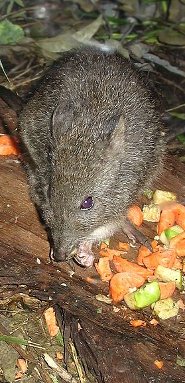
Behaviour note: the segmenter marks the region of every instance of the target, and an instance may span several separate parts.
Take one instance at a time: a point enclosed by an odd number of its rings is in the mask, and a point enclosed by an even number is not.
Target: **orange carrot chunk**
[[[143,261],[144,265],[149,269],[155,270],[159,264],[165,267],[171,268],[173,265],[175,261],[176,257],[176,252],[172,249],[168,249],[170,250],[167,250],[155,252],[144,258]]]
[[[12,155],[16,155],[20,154],[18,147],[14,138],[9,136],[10,135],[3,134],[5,135],[0,135],[0,155],[5,156]]]
[[[179,308],[183,310],[184,312],[185,308],[185,305],[182,299],[179,299],[177,302]]]
[[[100,276],[101,280],[105,282],[109,281],[112,278],[112,274],[113,275],[110,267],[109,258],[107,257],[103,257],[99,259],[98,263],[95,263],[95,267],[97,271]]]
[[[18,358],[17,361],[17,366],[22,374],[25,374],[27,370],[27,364],[26,360],[22,358]]]
[[[179,225],[184,231],[185,229],[185,206],[184,206],[181,204],[174,204],[174,207],[173,207],[175,214],[175,220],[178,226]]]
[[[182,263],[182,259],[176,258],[175,259],[172,269],[177,270],[177,269],[182,270],[183,267]]]
[[[46,323],[50,336],[52,337],[56,336],[59,330],[59,326],[58,328],[57,324],[54,309],[51,307],[49,307],[49,308],[45,310],[44,315]]]
[[[158,241],[157,240],[153,240],[151,243],[152,248],[153,252],[155,252],[163,249],[163,246],[159,245]]]
[[[176,284],[175,286],[175,282],[171,281],[169,282],[159,282],[160,292],[161,296],[160,294],[160,299],[164,299],[168,298],[172,296],[175,290]]]
[[[157,232],[159,236],[162,232],[168,228],[172,227],[175,223],[175,213],[172,209],[172,205],[170,205],[170,206],[163,209],[161,213],[160,220],[157,227]]]
[[[130,320],[130,324],[134,327],[145,327],[146,326],[146,322],[142,320],[138,319],[134,320]]]
[[[125,272],[121,273],[118,273],[114,275],[110,281],[110,285],[109,290],[111,296],[114,302],[117,303],[123,300],[125,294],[127,294],[129,290],[129,288],[139,287],[143,285],[145,281],[145,279],[140,275],[134,272]]]
[[[145,257],[151,254],[151,252],[146,246],[142,245],[141,245],[138,252],[137,261],[138,265],[144,266],[142,265],[144,265],[143,260]]]
[[[116,255],[120,256],[121,252],[120,250],[113,249],[107,248],[105,249],[103,249],[99,251],[99,255],[102,257],[106,257],[110,259],[108,260],[112,260],[114,255]]]
[[[159,360],[155,360],[154,363],[157,368],[161,369],[163,367],[164,363],[164,362]]]
[[[182,239],[178,242],[176,246],[176,250],[177,256],[181,257],[185,257],[185,238],[183,239]]]
[[[143,214],[139,206],[135,205],[133,205],[128,209],[127,216],[128,218],[132,223],[138,227],[140,227],[143,221]]]
[[[180,241],[185,239],[185,231],[183,231],[183,232],[174,237],[170,240],[170,246],[169,244],[170,249],[176,249],[177,245]]]
[[[105,242],[101,242],[100,246],[100,250],[103,250],[108,248],[108,246]]]
[[[153,275],[153,271],[149,270],[148,270],[144,267],[138,265],[138,264],[131,262],[126,259],[121,258],[123,257],[114,256],[113,259],[113,263],[115,268],[118,273],[121,272],[134,272],[146,279],[150,276]]]

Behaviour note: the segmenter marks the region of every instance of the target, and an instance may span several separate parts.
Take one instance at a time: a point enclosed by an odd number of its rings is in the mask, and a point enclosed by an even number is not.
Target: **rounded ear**
[[[110,138],[114,132],[115,132],[118,127],[121,116],[119,115],[114,115],[104,122],[103,137],[104,138],[110,139]]]
[[[74,120],[74,112],[73,103],[63,104],[60,103],[55,109],[53,113],[51,125],[51,133],[53,137],[58,138],[56,137],[61,137],[62,134],[64,134],[70,129],[72,125],[72,121]]]
[[[113,116],[105,123],[104,128],[103,136],[111,142],[117,135],[119,135],[123,136],[124,132],[124,119],[122,115],[118,114]]]
[[[98,138],[97,142],[96,143],[96,156],[100,155],[99,156],[101,162],[102,158],[102,150],[103,152],[103,161],[105,160],[106,156],[108,157],[111,155],[115,155],[121,151],[122,152],[124,148],[125,142],[125,128],[124,117],[121,115],[115,115],[117,116],[113,116],[104,122],[102,132]]]

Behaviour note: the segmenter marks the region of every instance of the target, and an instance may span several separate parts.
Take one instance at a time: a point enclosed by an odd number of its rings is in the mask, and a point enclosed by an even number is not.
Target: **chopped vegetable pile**
[[[130,248],[128,243],[119,242],[119,249],[110,249],[108,243],[101,243],[99,253],[100,257],[99,261],[95,264],[96,269],[102,281],[109,283],[109,294],[115,304],[124,301],[130,309],[136,310],[151,306],[153,312],[162,319],[166,319],[176,315],[180,306],[172,297],[175,291],[179,290],[181,292],[184,288],[185,256],[185,207],[176,201],[176,197],[173,193],[157,190],[153,194],[153,198],[151,204],[143,206],[143,212],[138,206],[132,205],[128,212],[128,217],[133,224],[138,227],[142,225],[143,220],[145,220],[157,223],[157,235],[151,243],[152,251],[151,251],[143,245],[140,247],[134,263],[126,259],[126,255]]]

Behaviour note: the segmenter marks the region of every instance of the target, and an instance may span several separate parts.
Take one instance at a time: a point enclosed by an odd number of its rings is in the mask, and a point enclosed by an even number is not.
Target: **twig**
[[[85,375],[83,371],[82,367],[79,362],[76,350],[72,341],[70,340],[69,339],[69,344],[71,348],[72,354],[76,368],[78,372],[79,378],[81,383],[85,383],[87,382],[85,377],[83,376]]]
[[[77,383],[77,380],[70,375],[67,371],[56,363],[51,356],[46,353],[44,353],[44,357],[45,361],[51,369],[55,370],[58,374],[65,382],[70,383]]]
[[[167,112],[173,111],[174,110],[179,109],[185,106],[185,104],[181,104],[179,105],[174,107],[167,110]]]

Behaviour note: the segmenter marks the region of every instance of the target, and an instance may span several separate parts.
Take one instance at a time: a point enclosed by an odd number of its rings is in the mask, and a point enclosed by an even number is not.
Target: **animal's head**
[[[53,152],[50,191],[50,202],[53,214],[52,221],[50,225],[54,246],[56,258],[64,258],[68,256],[74,246],[79,246],[82,242],[87,241],[94,242],[107,237],[114,233],[119,226],[118,220],[120,211],[124,211],[124,205],[127,205],[127,196],[120,189],[120,171],[124,149],[124,121],[122,116],[110,116],[102,118],[98,117],[92,118],[90,111],[86,116],[79,111],[69,108],[61,114],[59,106],[55,112],[53,118],[52,145],[52,154]]]

